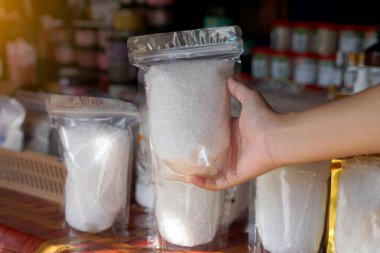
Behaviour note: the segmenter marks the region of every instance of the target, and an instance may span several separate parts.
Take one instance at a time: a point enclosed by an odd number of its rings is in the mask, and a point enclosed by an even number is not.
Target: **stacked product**
[[[252,53],[252,77],[256,80],[271,80],[279,82],[293,83],[305,86],[315,86],[325,88],[332,86],[340,88],[344,83],[339,74],[339,66],[335,66],[335,55],[340,51],[343,55],[343,68],[348,64],[348,57],[350,53],[358,54],[376,42],[376,29],[372,26],[368,26],[364,27],[351,25],[339,25],[327,23],[315,23],[278,21],[273,24],[273,28],[271,34],[271,43],[270,47],[264,48],[253,48]]]
[[[230,97],[227,87],[227,79],[233,74],[234,64],[238,61],[243,49],[240,29],[236,26],[224,27],[132,37],[128,39],[129,59],[132,64],[139,67],[144,80],[147,95],[148,133],[154,170],[155,192],[155,219],[159,236],[162,240],[164,248],[180,247],[206,249],[211,249],[220,239],[218,235],[221,229],[225,192],[221,191],[213,192],[173,180],[192,175],[212,176],[216,174],[221,166],[227,161],[230,141]]]

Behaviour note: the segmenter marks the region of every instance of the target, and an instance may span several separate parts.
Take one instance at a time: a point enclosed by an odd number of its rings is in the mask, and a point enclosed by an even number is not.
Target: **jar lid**
[[[294,54],[294,58],[312,58],[316,59],[317,57],[317,55],[313,53],[307,52],[303,53],[296,53]]]
[[[327,29],[336,30],[338,28],[336,24],[332,23],[321,22],[317,22],[315,25],[316,29]]]
[[[363,27],[358,25],[350,24],[345,24],[341,25],[338,25],[338,30],[343,31],[356,31],[360,32],[363,31]]]
[[[272,50],[270,47],[260,46],[262,47],[255,47],[251,48],[251,52],[255,54],[256,53],[271,54]]]
[[[275,20],[274,22],[273,20],[272,27],[291,27],[291,25],[289,21],[285,20]]]
[[[335,54],[331,54],[325,55],[320,54],[316,56],[318,57],[317,58],[320,60],[328,60],[335,61],[336,56]]]
[[[314,24],[310,22],[302,21],[298,21],[300,22],[295,22],[290,25],[294,28],[308,28],[310,29],[314,27]]]
[[[362,29],[364,32],[377,32],[378,29],[377,26],[373,25],[366,25],[368,26],[363,26]]]
[[[294,53],[290,51],[282,51],[272,50],[271,54],[274,56],[281,56],[290,57],[294,56]]]

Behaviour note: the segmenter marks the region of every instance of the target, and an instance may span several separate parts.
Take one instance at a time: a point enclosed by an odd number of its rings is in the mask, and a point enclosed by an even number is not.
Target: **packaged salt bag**
[[[328,180],[331,168],[331,161],[319,162],[283,167],[263,175],[256,179],[255,200],[249,204],[254,205],[250,210],[250,212],[254,211],[255,215],[253,221],[255,225],[250,225],[250,229],[249,233],[253,234],[250,247],[252,252],[257,253],[269,252],[274,253],[314,253],[321,252],[324,231],[328,197]]]
[[[129,103],[110,99],[87,97],[75,97],[59,95],[49,95],[46,100],[46,105],[52,124],[57,130],[62,147],[61,155],[67,170],[67,176],[65,186],[65,220],[71,227],[84,232],[97,233],[112,228],[118,233],[122,233],[128,221],[129,210],[130,172],[131,159],[133,141],[132,126],[136,124],[138,117],[137,107]]]
[[[365,252],[372,253],[380,252],[380,198],[379,194],[380,188],[380,157],[372,156],[360,156],[342,160],[342,168],[340,177],[336,211],[335,236],[335,253]]]
[[[153,210],[154,204],[154,185],[152,179],[152,166],[148,141],[147,123],[146,114],[146,106],[142,105],[139,108],[141,118],[138,131],[137,146],[136,171],[135,197],[136,202],[141,206],[145,208],[149,211]]]
[[[45,103],[46,93],[28,91],[24,90],[20,90],[16,93],[15,97],[24,107],[26,110],[26,117],[23,125],[24,137],[24,148],[30,150],[42,153],[49,153],[50,144],[49,141],[51,131],[50,130],[50,124],[48,115],[46,111]]]
[[[224,205],[225,191],[212,191],[199,188],[193,185],[186,184],[168,179],[164,176],[157,176],[155,184],[156,197],[155,200],[155,221],[161,243],[160,247],[169,250],[179,249],[184,250],[214,250],[218,247],[220,240],[221,225]],[[162,163],[157,166],[162,166],[161,171],[169,169],[168,173],[174,173],[164,164]]]
[[[24,122],[26,113],[24,107],[16,100],[12,98],[5,96],[0,95],[0,147],[16,151],[21,151],[23,148],[23,138],[24,134],[22,129],[22,125]]]
[[[138,66],[143,74],[147,94],[149,143],[151,147],[152,156],[162,162],[179,175],[201,175],[206,176],[215,174],[228,157],[230,138],[230,97],[227,87],[227,79],[233,75],[235,63],[239,62],[239,57],[243,50],[240,27],[235,26],[193,30],[131,37],[128,40],[129,60],[131,64]]]

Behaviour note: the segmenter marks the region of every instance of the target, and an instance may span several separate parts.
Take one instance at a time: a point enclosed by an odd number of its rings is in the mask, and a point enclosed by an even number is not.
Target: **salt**
[[[155,215],[156,221],[160,236],[168,242],[175,245],[185,247],[192,247],[206,244],[212,242],[217,235],[221,222],[223,211],[224,195],[224,191],[211,191],[199,188],[195,186],[168,180],[161,178],[156,183],[156,192]]]
[[[130,142],[130,138],[127,130],[100,123],[99,122],[87,121],[69,125],[64,125],[59,128],[59,133],[64,149],[63,155],[65,164],[68,171],[65,188],[65,218],[68,224],[77,230],[94,233],[100,232],[111,227],[118,215],[122,213],[125,207],[127,198],[127,173],[129,160]]]
[[[230,141],[230,100],[226,82],[233,72],[233,62],[229,60],[194,60],[190,61],[176,62],[172,64],[160,64],[151,66],[145,76],[147,92],[150,141],[155,155],[175,172],[184,175],[209,175],[215,173],[225,157]]]
[[[264,248],[271,253],[317,253],[319,250],[324,230],[326,207],[328,192],[327,182],[329,174],[330,166],[330,162],[320,162],[315,163],[283,167],[271,172],[257,178],[256,199],[255,207],[256,217],[256,222],[258,233]]]
[[[337,206],[335,236],[335,248],[336,252],[380,252],[380,197],[379,199],[380,186],[379,182],[380,178],[380,159],[375,157],[362,158],[364,159],[348,159],[343,162],[343,168],[340,180]]]

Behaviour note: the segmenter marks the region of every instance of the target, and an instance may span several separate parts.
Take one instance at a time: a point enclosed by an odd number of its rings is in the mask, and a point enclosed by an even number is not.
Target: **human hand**
[[[191,176],[187,177],[185,181],[203,188],[214,190],[219,190],[231,187],[245,182],[269,171],[277,167],[275,162],[272,157],[270,148],[268,145],[268,138],[272,129],[278,126],[279,115],[273,111],[260,94],[247,88],[247,87],[231,78],[228,81],[228,87],[231,93],[242,105],[242,111],[239,119],[233,119],[231,123],[231,139],[230,158],[228,163],[215,175],[211,177]]]

